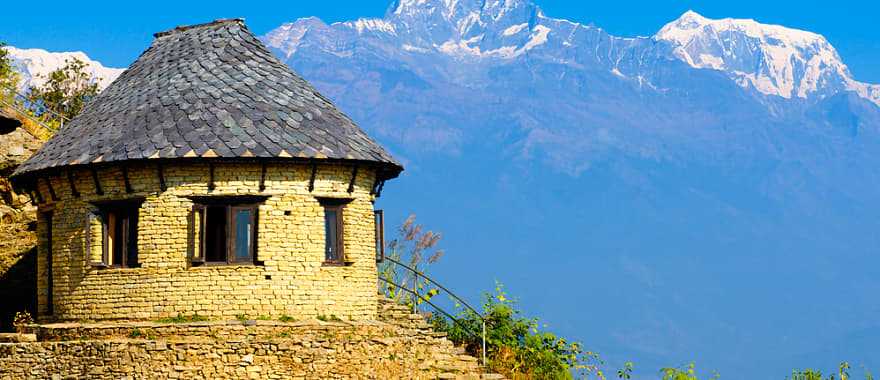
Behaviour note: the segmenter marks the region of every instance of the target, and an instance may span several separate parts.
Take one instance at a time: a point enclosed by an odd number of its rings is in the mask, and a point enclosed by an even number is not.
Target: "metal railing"
[[[51,133],[57,132],[57,130],[44,123],[44,122],[30,115],[30,113],[23,109],[15,105],[0,99],[0,105],[4,105],[8,107],[7,108],[12,110],[23,117],[24,117]],[[63,126],[63,119],[59,128]]]
[[[478,337],[481,341],[481,357],[484,367],[487,363],[486,354],[486,322],[484,316],[460,297],[436,281],[425,274],[395,259],[386,256],[382,259],[405,269],[414,274],[416,278],[421,277],[443,291],[457,302],[465,307],[480,319],[482,331],[479,335],[466,326],[450,313],[442,309],[425,297],[419,294],[416,290],[408,288],[391,280],[384,278],[380,275],[379,279],[387,284],[392,285],[416,297],[431,306],[436,310],[443,314],[464,330],[473,336]],[[414,299],[413,306],[414,312],[417,312],[417,303]]]
[[[16,88],[3,84],[0,87],[7,92],[8,96],[12,101],[6,101],[3,96],[0,96],[0,104],[5,105],[19,114],[37,124],[52,133],[56,132],[62,128],[68,119],[61,114],[43,105],[37,105],[30,101],[27,96],[23,94]],[[47,114],[58,121],[59,127],[56,129],[46,124],[41,120],[33,116],[33,114],[38,114],[42,115]],[[28,107],[33,105],[33,110]]]

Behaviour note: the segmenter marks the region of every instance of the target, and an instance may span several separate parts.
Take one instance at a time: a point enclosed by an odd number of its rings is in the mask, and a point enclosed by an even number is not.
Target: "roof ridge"
[[[211,26],[223,24],[228,23],[237,23],[242,26],[244,26],[244,18],[226,18],[222,19],[217,19],[211,22],[187,25],[180,25],[174,28],[165,31],[154,33],[154,38],[159,38],[192,29]]]

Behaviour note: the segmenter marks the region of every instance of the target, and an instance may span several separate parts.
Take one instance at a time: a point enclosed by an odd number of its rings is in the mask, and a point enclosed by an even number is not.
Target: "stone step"
[[[0,333],[0,343],[9,343],[32,342],[36,342],[37,338],[35,334],[30,334],[8,333]]]

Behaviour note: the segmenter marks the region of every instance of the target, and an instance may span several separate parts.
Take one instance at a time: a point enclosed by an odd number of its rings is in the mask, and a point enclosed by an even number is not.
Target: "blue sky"
[[[328,22],[342,21],[363,17],[381,17],[391,0],[329,1],[223,1],[201,2],[155,0],[150,2],[93,2],[85,4],[77,2],[41,2],[15,1],[4,5],[4,11],[0,18],[0,39],[18,47],[38,47],[53,51],[81,50],[108,66],[126,67],[149,45],[153,33],[179,25],[209,21],[217,18],[244,17],[254,32],[262,34],[284,22],[307,16],[316,16]],[[835,46],[858,80],[880,84],[880,30],[875,23],[880,10],[880,2],[739,0],[735,1],[595,1],[535,0],[548,15],[597,25],[618,36],[649,35],[690,8],[710,18],[736,17],[753,18],[765,23],[774,23],[812,31],[823,35]]]

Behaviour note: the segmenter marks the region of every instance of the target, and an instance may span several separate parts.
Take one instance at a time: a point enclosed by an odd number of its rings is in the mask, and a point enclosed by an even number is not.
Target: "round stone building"
[[[157,34],[151,46],[129,68],[12,175],[16,186],[30,194],[38,207],[38,317],[42,320],[154,319],[182,314],[228,319],[237,315],[306,318],[334,315],[344,319],[375,319],[377,307],[377,247],[381,246],[381,215],[372,208],[386,180],[397,177],[403,167],[324,97],[282,63],[237,19],[177,28]]]

